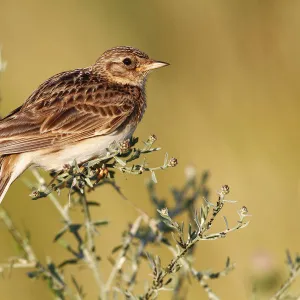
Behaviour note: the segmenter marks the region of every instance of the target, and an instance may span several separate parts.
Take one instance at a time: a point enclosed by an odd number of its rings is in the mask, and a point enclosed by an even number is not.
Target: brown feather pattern
[[[27,100],[24,104],[0,121],[0,155],[33,151],[49,147],[61,148],[68,144],[99,135],[110,134],[122,128],[125,123],[132,122],[139,122],[144,112],[146,106],[144,96],[139,87],[135,86],[113,84],[100,77],[92,68],[86,68],[65,72],[55,75],[42,84]]]

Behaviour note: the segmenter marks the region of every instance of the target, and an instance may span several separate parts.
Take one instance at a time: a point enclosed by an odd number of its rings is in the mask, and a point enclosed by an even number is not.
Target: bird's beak
[[[136,69],[139,71],[143,71],[141,72],[148,71],[159,68],[164,67],[169,65],[169,63],[148,59],[143,65]]]

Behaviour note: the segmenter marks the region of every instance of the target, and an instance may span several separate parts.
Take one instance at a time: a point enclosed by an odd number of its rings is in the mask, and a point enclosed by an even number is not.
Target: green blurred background
[[[55,73],[92,64],[103,51],[117,45],[132,45],[148,53],[151,57],[170,62],[171,66],[151,74],[147,87],[148,110],[135,135],[145,138],[153,132],[159,137],[158,144],[180,161],[179,167],[158,174],[158,191],[167,197],[170,186],[183,183],[185,166],[194,164],[200,172],[207,168],[211,173],[210,186],[214,192],[224,183],[231,186],[230,199],[239,200],[239,205],[246,205],[253,216],[249,227],[229,235],[226,239],[204,243],[198,247],[195,264],[200,269],[206,268],[221,269],[228,255],[237,263],[236,270],[227,277],[212,283],[213,290],[223,299],[250,299],[252,280],[267,271],[281,272],[284,279],[284,255],[287,247],[293,252],[299,251],[300,165],[299,153],[300,147],[299,131],[300,91],[300,1],[258,0],[196,1],[80,1],[76,0],[28,1],[0,0],[0,39],[7,68],[0,81],[1,95],[0,112],[3,116],[22,103],[39,84]],[[59,216],[48,200],[31,201],[27,187],[18,179],[9,191],[3,204],[19,226],[30,230],[33,244],[40,258],[49,255],[57,262],[67,256],[60,246],[52,243],[53,234],[60,229]],[[104,261],[113,247],[119,244],[121,233],[128,222],[136,219],[137,213],[109,187],[90,195],[91,199],[100,199],[102,206],[97,211],[97,218],[107,218],[112,222],[109,227],[103,228],[97,244]],[[0,299],[52,299],[45,284],[28,280],[22,270],[14,270],[11,275],[0,280]],[[148,213],[154,214],[144,186],[145,175],[135,177],[118,174],[118,182],[129,199]],[[2,223],[0,229],[0,262],[16,254],[13,242]],[[77,271],[73,268],[78,280],[83,283],[90,299],[96,299],[93,279],[88,270]],[[194,283],[187,299],[201,298],[204,294],[198,284]],[[236,220],[235,207],[229,207],[227,211],[230,225]],[[149,159],[153,165],[163,162],[162,152]],[[154,248],[162,254],[163,263],[169,262],[170,254]],[[141,279],[151,280],[146,269]],[[169,299],[168,293],[164,292],[160,299]],[[104,270],[108,272],[110,265],[103,263]],[[31,177],[27,171],[22,177]]]

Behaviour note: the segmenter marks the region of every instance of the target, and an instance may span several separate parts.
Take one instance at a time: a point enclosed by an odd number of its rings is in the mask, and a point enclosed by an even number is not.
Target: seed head
[[[107,177],[109,173],[108,168],[103,164],[100,169],[99,167],[96,171],[97,175],[97,179],[100,180],[103,178]]]
[[[40,196],[40,192],[37,190],[33,190],[29,196],[33,198],[36,198]]]
[[[157,140],[157,136],[154,134],[153,134],[149,136],[148,141],[152,144]]]
[[[161,215],[166,216],[170,215],[168,213],[168,208],[164,208],[159,211]]]
[[[126,140],[125,140],[122,142],[120,142],[120,148],[119,146],[120,152],[121,153],[127,153],[129,151],[130,147],[130,140],[128,139]]]
[[[223,185],[221,189],[221,193],[224,195],[228,194],[230,191],[230,189],[228,185]]]
[[[142,166],[141,165],[138,171],[139,171],[139,174],[142,174],[145,170],[146,169]]]
[[[169,167],[174,167],[178,165],[178,160],[177,159],[173,157],[174,158],[171,158],[168,164]]]
[[[248,214],[248,210],[246,206],[242,206],[242,208],[240,210],[240,214],[243,216]]]

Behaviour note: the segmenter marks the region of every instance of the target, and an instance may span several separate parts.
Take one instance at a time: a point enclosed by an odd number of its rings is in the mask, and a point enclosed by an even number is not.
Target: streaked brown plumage
[[[0,181],[0,203],[3,198],[10,184],[30,165],[37,165],[47,169],[61,169],[64,164],[71,163],[75,158],[79,163],[97,155],[101,155],[113,140],[120,141],[131,136],[142,117],[146,108],[146,100],[144,90],[146,77],[150,70],[161,67],[168,64],[149,59],[148,55],[136,49],[129,47],[116,47],[106,51],[91,67],[59,73],[50,78],[37,88],[24,104],[0,121],[0,162],[1,166]]]

